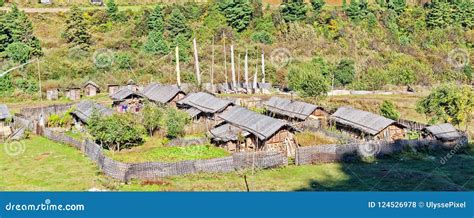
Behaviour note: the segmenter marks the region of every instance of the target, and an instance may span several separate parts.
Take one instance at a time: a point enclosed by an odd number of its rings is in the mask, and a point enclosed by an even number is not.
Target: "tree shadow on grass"
[[[450,150],[413,152],[412,151],[379,158],[369,161],[351,156],[344,157],[344,160],[350,160],[339,164],[341,172],[337,178],[325,179],[309,179],[307,186],[294,190],[297,191],[470,191],[474,190],[474,151],[472,144],[467,148],[450,156]]]

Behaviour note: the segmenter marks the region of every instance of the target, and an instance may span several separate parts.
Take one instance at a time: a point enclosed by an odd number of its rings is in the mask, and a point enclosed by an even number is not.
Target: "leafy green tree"
[[[16,62],[23,63],[27,62],[30,58],[31,53],[32,49],[27,45],[25,43],[19,42],[16,42],[9,44],[7,48],[6,49],[6,53],[8,57],[12,60]]]
[[[148,21],[148,26],[150,31],[155,31],[159,32],[164,33],[164,22],[163,7],[161,4],[157,4],[154,9],[149,16]]]
[[[220,10],[226,17],[227,23],[232,27],[238,31],[243,31],[249,25],[251,21],[254,8],[252,6],[250,0],[220,0],[219,5]]]
[[[82,10],[77,7],[78,6],[73,6],[70,11],[68,16],[66,19],[66,29],[62,32],[62,36],[66,41],[66,42],[70,44],[69,47],[72,48],[76,47],[84,50],[88,50],[89,46],[92,44],[91,40],[91,36],[86,27],[84,19]]]
[[[191,30],[187,23],[187,19],[186,18],[183,14],[180,9],[176,7],[172,11],[168,19],[168,21],[166,27],[169,37],[173,39],[180,35],[184,36],[187,40],[191,35]]]
[[[286,22],[293,22],[302,20],[306,19],[307,7],[304,1],[305,0],[285,0],[282,5],[281,9],[281,13],[283,18]]]
[[[11,38],[11,42],[21,42],[29,46],[31,49],[30,53],[34,56],[39,56],[43,55],[39,39],[34,35],[32,23],[24,12],[19,10],[15,4],[13,4],[11,10],[6,15],[5,21],[6,26],[9,30],[9,33]]]
[[[310,62],[297,64],[291,67],[290,68],[287,77],[288,84],[290,88],[296,91],[301,95],[305,97],[316,97],[318,98],[326,96],[326,95],[329,90],[329,83],[328,77],[329,69],[327,65],[323,60],[319,58],[315,58]]]
[[[143,137],[144,129],[137,125],[134,118],[131,114],[114,114],[110,116],[100,116],[99,113],[94,112],[90,119],[89,123],[87,126],[88,131],[94,138],[94,139],[104,147],[114,151],[118,151],[122,149],[127,148],[138,145],[143,143]]]
[[[5,2],[5,0],[0,0],[0,7],[3,7]]]
[[[311,2],[312,8],[315,13],[319,14],[321,10],[325,4],[325,0],[311,0]]]
[[[11,34],[6,21],[5,15],[1,14],[0,15],[0,53],[4,51],[8,45],[12,41]]]
[[[142,123],[148,132],[150,136],[153,136],[153,133],[159,128],[162,123],[163,115],[164,114],[162,109],[155,105],[149,102],[148,103],[147,102],[142,110]]]
[[[416,110],[430,118],[430,123],[443,122],[449,122],[459,126],[464,125],[468,126],[474,111],[474,91],[468,86],[461,86],[454,84],[445,84],[434,89],[429,95],[418,102]]]
[[[396,120],[398,120],[400,117],[400,113],[398,112],[394,103],[390,101],[386,100],[384,100],[379,109],[379,113],[383,116],[389,119]]]
[[[341,85],[344,86],[348,84],[352,83],[355,77],[355,70],[354,61],[349,59],[342,59],[337,65],[334,70],[334,78],[337,85]]]
[[[185,112],[178,110],[175,108],[169,108],[166,113],[166,119],[165,121],[167,129],[167,133],[168,137],[173,138],[175,138],[182,135],[183,134],[185,125],[189,122],[190,119],[188,114]]]
[[[114,0],[107,0],[106,5],[107,9],[106,10],[109,17],[110,18],[113,20],[117,20],[118,18],[118,11],[119,13],[118,7],[115,2]]]

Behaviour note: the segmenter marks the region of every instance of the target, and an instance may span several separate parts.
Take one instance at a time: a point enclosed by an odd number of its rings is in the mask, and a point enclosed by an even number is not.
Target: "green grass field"
[[[200,174],[178,177],[167,178],[157,181],[133,181],[129,184],[124,184],[104,176],[92,162],[75,149],[66,145],[55,143],[41,137],[33,137],[23,142],[26,148],[23,154],[16,156],[9,156],[5,151],[5,144],[1,144],[0,155],[0,190],[5,191],[84,191],[93,188],[104,189],[116,191],[246,191],[244,178],[245,174],[251,191],[420,191],[445,191],[474,190],[474,159],[472,147],[455,155],[447,160],[445,164],[440,164],[440,158],[445,157],[448,151],[440,151],[432,153],[405,153],[367,163],[356,162],[352,163],[330,164],[299,166],[288,166],[283,168],[251,171],[252,170],[223,174]]]

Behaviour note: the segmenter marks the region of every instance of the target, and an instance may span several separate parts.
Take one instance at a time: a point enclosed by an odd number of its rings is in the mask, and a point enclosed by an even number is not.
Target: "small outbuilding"
[[[81,89],[77,87],[71,87],[66,90],[66,97],[69,99],[74,101],[77,100],[81,99]]]
[[[130,90],[128,87],[120,88],[117,92],[113,93],[110,97],[112,98],[113,102],[112,106],[116,111],[121,112],[131,112],[136,113],[140,111],[143,106],[143,99],[145,98],[141,93]]]
[[[397,140],[405,138],[405,126],[395,121],[373,113],[352,108],[353,107],[340,107],[335,113],[330,116],[331,121],[335,123],[337,129],[349,133],[355,137],[366,140],[386,140],[390,141]]]
[[[185,93],[178,88],[177,86],[169,85],[163,85],[156,83],[152,83],[147,86],[143,89],[142,94],[149,100],[157,104],[167,104],[171,105],[176,106],[176,102],[184,98],[185,97]]]
[[[85,83],[83,87],[84,88],[84,92],[85,96],[87,96],[92,97],[97,95],[97,93],[100,93],[100,89],[99,85],[98,85],[92,81],[89,81]]]
[[[324,109],[324,108],[319,106],[300,101],[296,101],[288,99],[277,97],[271,97],[268,101],[264,102],[264,106],[270,115],[275,117],[292,121],[304,121],[308,119],[326,120],[329,114]]]
[[[250,151],[277,151],[288,156],[294,156],[296,151],[297,143],[294,133],[296,130],[290,124],[285,121],[277,119],[257,113],[242,107],[234,107],[227,110],[218,116],[224,121],[209,132],[213,143],[231,152]]]
[[[59,89],[55,88],[51,89],[48,89],[46,92],[47,101],[48,100],[58,100],[59,98]]]
[[[213,120],[217,120],[217,114],[221,113],[234,104],[233,102],[215,97],[214,95],[204,92],[199,92],[197,93],[191,93],[187,95],[184,99],[177,101],[177,106],[181,109],[185,110],[193,119],[198,120],[201,118],[205,118]]]
[[[113,114],[113,110],[103,105],[90,101],[86,100],[88,101],[81,101],[80,103],[76,104],[74,110],[70,113],[73,117],[75,126],[78,129],[82,129],[89,121],[93,113],[97,113],[101,116],[109,116]]]
[[[443,142],[450,142],[455,141],[461,138],[462,136],[458,130],[453,126],[449,123],[443,123],[445,124],[440,124],[427,127],[425,127],[422,131],[424,138],[435,139],[439,140]]]
[[[120,85],[116,84],[107,84],[107,90],[109,95],[111,95],[120,89]]]

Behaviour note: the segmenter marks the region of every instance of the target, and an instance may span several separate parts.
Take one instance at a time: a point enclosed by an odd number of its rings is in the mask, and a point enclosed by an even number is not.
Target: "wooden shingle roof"
[[[273,113],[286,116],[292,118],[296,118],[304,120],[312,114],[317,108],[322,108],[315,105],[299,101],[294,101],[278,97],[273,97],[263,104],[266,106],[267,110]]]

